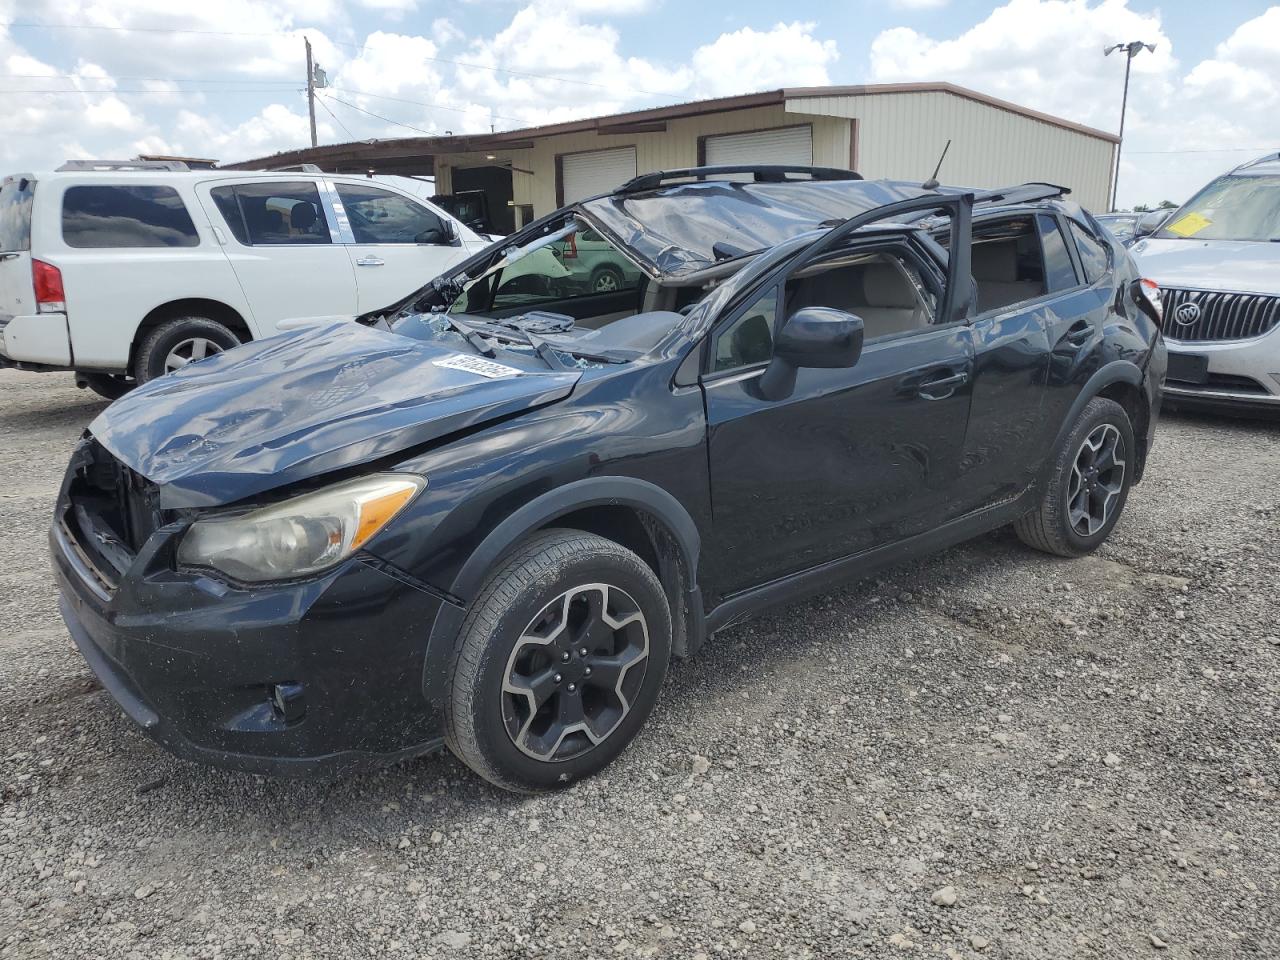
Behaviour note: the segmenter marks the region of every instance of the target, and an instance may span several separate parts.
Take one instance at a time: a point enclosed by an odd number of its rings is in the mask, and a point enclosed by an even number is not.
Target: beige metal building
[[[944,82],[782,89],[490,134],[355,142],[288,152],[228,166],[245,169],[314,163],[327,170],[434,176],[436,193],[453,198],[482,198],[492,228],[504,233],[573,200],[609,190],[637,174],[709,164],[787,163],[855,169],[867,178],[925,180],[932,172],[948,140],[952,142],[939,178],[944,182],[981,188],[1034,180],[1067,185],[1083,206],[1105,211],[1117,137]]]

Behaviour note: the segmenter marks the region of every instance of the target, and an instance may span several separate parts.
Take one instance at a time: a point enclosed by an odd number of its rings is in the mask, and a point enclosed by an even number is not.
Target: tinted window
[[[338,183],[337,188],[356,242],[362,244],[413,243],[445,244],[450,242],[443,223],[437,215],[422,205],[392,192],[370,186]]]
[[[245,245],[249,243],[244,219],[239,206],[234,187],[225,186],[212,189],[210,192],[217,208],[238,242]]]
[[[1078,281],[1074,266],[1056,218],[1041,214],[1038,218],[1043,251],[1047,290],[1051,292],[1069,289],[1077,285]]]
[[[211,196],[238,241],[254,245],[327,244],[331,242],[329,225],[315,184],[308,182],[269,182],[217,187],[211,190]]]
[[[17,178],[4,183],[0,188],[0,251],[17,251],[30,249],[30,234],[32,205],[36,182],[23,178]]]
[[[1086,278],[1088,283],[1093,283],[1107,272],[1110,266],[1110,255],[1107,249],[1095,238],[1075,221],[1071,221],[1070,226],[1075,239]]]
[[[164,186],[95,185],[69,187],[64,195],[62,215],[62,236],[69,247],[84,248],[190,247],[198,245],[199,241],[193,222],[181,198],[173,188]]]
[[[775,325],[777,306],[777,288],[772,288],[716,335],[712,364],[713,371],[722,371],[769,361],[773,351],[773,332]]]

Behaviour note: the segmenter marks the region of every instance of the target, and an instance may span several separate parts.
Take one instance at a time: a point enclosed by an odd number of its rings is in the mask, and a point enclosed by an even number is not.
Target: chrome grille
[[[1251,294],[1218,292],[1171,288],[1162,288],[1165,321],[1164,330],[1167,338],[1182,341],[1229,341],[1261,336],[1280,324],[1280,297]],[[1198,310],[1198,316],[1188,323],[1179,320],[1179,308],[1193,304]]]

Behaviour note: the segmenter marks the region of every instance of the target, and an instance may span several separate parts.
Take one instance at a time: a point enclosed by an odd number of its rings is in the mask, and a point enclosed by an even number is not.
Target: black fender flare
[[[1143,371],[1133,362],[1125,360],[1112,360],[1094,372],[1081,388],[1062,422],[1050,448],[1051,452],[1045,463],[1040,480],[1041,488],[1047,482],[1052,459],[1060,448],[1085,406],[1105,389],[1115,383],[1123,382],[1142,389]]]
[[[548,492],[521,506],[498,524],[473,551],[446,590],[462,604],[443,603],[431,629],[423,679],[424,692],[430,702],[441,703],[448,687],[448,665],[457,649],[461,626],[488,573],[502,556],[531,533],[572,512],[595,506],[625,506],[636,510],[662,524],[676,546],[686,576],[684,605],[688,612],[688,630],[682,652],[693,653],[701,643],[705,629],[705,618],[697,574],[702,540],[695,522],[682,503],[661,487],[644,480],[618,476],[598,476],[571,482]],[[673,609],[673,620],[681,611]]]

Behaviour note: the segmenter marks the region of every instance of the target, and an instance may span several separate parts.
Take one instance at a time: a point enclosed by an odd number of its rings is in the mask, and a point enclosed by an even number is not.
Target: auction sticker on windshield
[[[478,357],[459,355],[432,361],[435,366],[469,372],[490,379],[499,379],[522,375],[522,370]]]
[[[1192,212],[1180,218],[1165,229],[1182,237],[1191,237],[1211,224],[1211,220],[1198,213]]]

